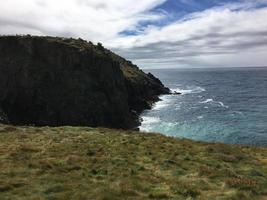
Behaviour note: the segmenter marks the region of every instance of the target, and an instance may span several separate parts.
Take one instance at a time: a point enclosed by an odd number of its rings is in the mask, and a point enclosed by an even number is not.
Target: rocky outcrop
[[[158,94],[167,93],[170,91],[163,86],[161,82],[151,74],[146,74],[130,62],[122,58],[106,49],[100,44],[94,45],[81,39],[77,40],[51,37],[13,36],[2,36],[0,41],[0,116],[2,121],[9,122],[13,124],[26,125],[32,124],[39,126],[47,125],[52,126],[69,125],[100,126],[120,128],[134,128],[138,123],[138,116],[135,114],[149,107],[150,103],[156,101]]]
[[[146,74],[130,61],[127,60],[115,54],[108,50],[105,52],[110,55],[113,59],[118,62],[123,73],[128,94],[128,101],[130,108],[138,113],[142,112],[145,109],[150,109],[154,102],[159,100],[159,95],[164,94],[169,94],[170,90],[163,85],[160,80],[150,73]]]

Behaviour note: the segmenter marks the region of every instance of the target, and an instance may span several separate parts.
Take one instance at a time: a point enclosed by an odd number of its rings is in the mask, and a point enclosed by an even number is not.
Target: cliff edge
[[[0,36],[0,121],[3,123],[9,123],[17,125],[58,126],[65,125],[90,126],[95,127],[100,126],[118,128],[134,128],[139,124],[138,113],[150,107],[152,103],[158,100],[158,95],[169,93],[169,89],[163,86],[161,82],[151,74],[146,74],[135,65],[123,58],[106,49],[100,44],[96,45],[81,39],[71,39],[55,37],[15,36]]]

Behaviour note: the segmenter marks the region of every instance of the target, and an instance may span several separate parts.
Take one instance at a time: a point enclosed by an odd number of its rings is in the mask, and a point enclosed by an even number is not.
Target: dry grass
[[[267,149],[219,144],[204,143],[170,138],[157,134],[142,134],[135,132],[99,128],[65,127],[53,128],[17,127],[0,125],[0,200],[10,199],[31,200],[58,200],[74,199],[81,200],[91,200],[140,199],[242,199],[267,199]]]

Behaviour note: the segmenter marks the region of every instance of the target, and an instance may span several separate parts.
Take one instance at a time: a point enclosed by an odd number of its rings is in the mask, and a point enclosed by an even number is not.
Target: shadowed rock
[[[122,58],[106,49],[100,44],[94,45],[81,39],[76,40],[52,37],[10,36],[1,36],[0,41],[0,115],[2,121],[20,125],[26,125],[33,124],[39,126],[47,125],[52,126],[69,125],[100,126],[120,128],[131,128],[136,127],[139,122],[137,114],[151,105],[151,103],[156,101],[158,94],[169,93],[169,89],[165,88],[160,81],[151,74],[146,74],[130,62]]]

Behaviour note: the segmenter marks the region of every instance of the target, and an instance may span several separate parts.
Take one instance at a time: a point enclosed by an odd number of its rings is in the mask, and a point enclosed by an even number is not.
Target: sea
[[[161,133],[168,136],[191,139],[200,141],[259,146],[267,146],[267,67],[265,68],[236,68],[182,69],[163,69],[145,70],[145,72],[150,72],[160,79],[165,86],[169,87],[172,91],[180,92],[182,95],[164,95],[160,96],[161,101],[155,103],[151,110],[146,110],[141,114],[142,123],[140,127],[140,131]]]

